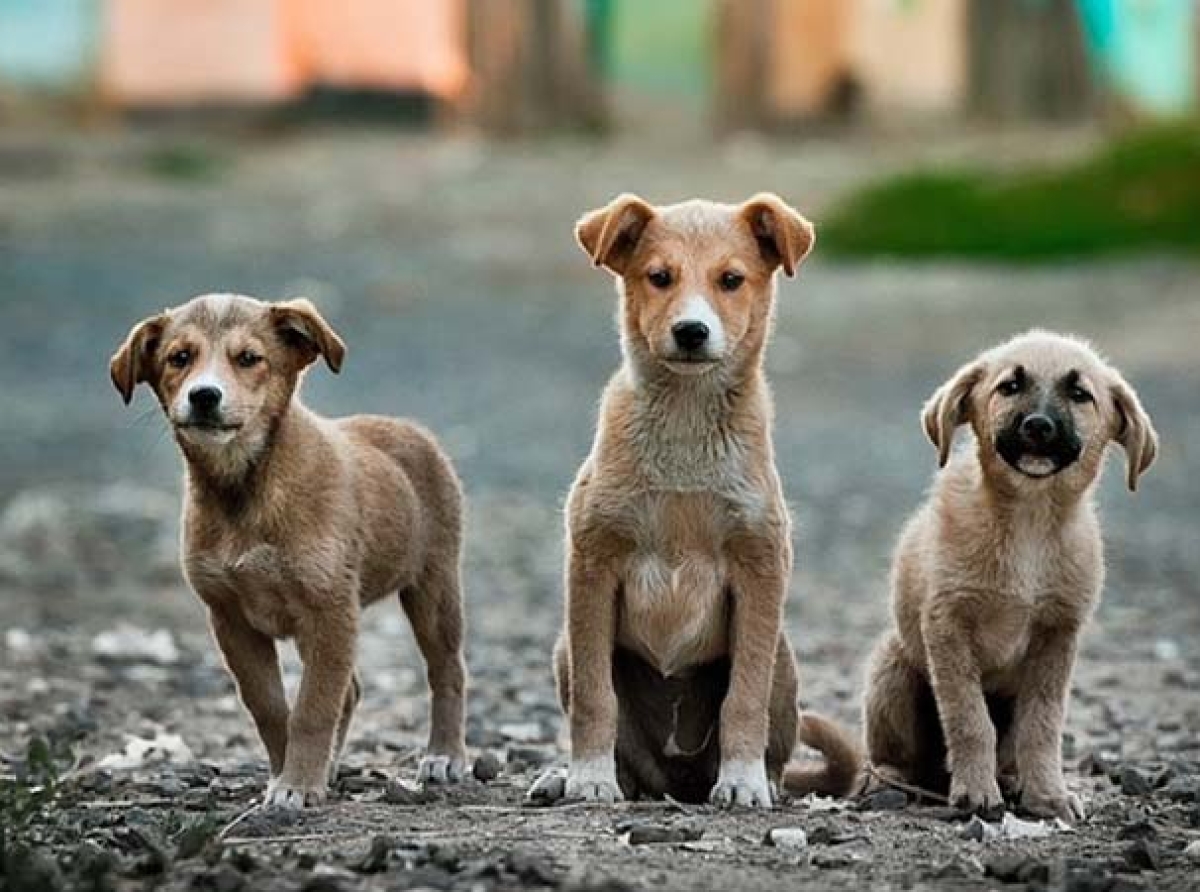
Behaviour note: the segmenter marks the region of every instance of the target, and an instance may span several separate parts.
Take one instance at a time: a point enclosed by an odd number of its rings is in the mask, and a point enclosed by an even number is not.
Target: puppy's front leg
[[[284,690],[275,641],[251,627],[236,608],[216,604],[210,611],[210,622],[213,633],[228,668],[234,677],[240,699],[251,715],[268,754],[272,779],[277,777],[283,769],[286,755],[289,711]]]
[[[351,612],[344,616],[333,610],[323,611],[318,621],[307,624],[299,630],[296,639],[303,666],[301,684],[288,726],[288,744],[283,770],[270,786],[266,799],[266,806],[297,809],[324,801],[336,733],[353,680],[355,648],[356,618]]]
[[[1076,654],[1078,629],[1038,630],[1033,636],[1022,672],[1021,686],[1017,697],[1014,727],[1017,770],[1022,805],[1032,813],[1071,821],[1083,817],[1082,807],[1077,798],[1067,790],[1063,776],[1061,758],[1061,735],[1072,671]]]
[[[571,754],[565,788],[565,798],[607,802],[623,799],[616,775],[615,752],[618,707],[612,673],[618,581],[609,558],[592,558],[571,546],[567,561],[567,628],[570,675],[569,685]]]
[[[931,681],[941,726],[945,737],[951,774],[950,799],[953,806],[986,813],[1002,808],[1003,801],[996,777],[996,732],[989,715],[983,691],[981,670],[971,648],[971,631],[949,614],[943,613],[927,618],[923,625]]]
[[[769,706],[790,560],[785,550],[773,541],[757,541],[740,547],[731,569],[732,609],[730,685],[720,715],[720,762],[718,779],[709,796],[713,803],[724,806],[772,807],[772,797],[765,764],[769,727]]]

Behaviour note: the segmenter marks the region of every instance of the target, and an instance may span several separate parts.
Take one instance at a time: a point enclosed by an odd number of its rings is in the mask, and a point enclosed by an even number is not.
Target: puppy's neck
[[[1093,485],[1080,489],[1065,485],[1063,480],[1052,478],[1044,481],[1016,480],[998,458],[989,466],[987,456],[962,454],[959,462],[947,469],[951,487],[969,496],[987,515],[995,525],[1020,531],[1043,530],[1049,535],[1055,531],[1065,529],[1071,519],[1092,505]]]
[[[180,446],[185,458],[189,496],[195,504],[230,518],[242,517],[251,512],[255,505],[265,503],[276,475],[279,455],[290,451],[296,453],[295,445],[302,439],[305,430],[315,425],[315,417],[294,397],[288,407],[261,431],[245,437],[239,437],[224,445],[199,445],[180,440]]]
[[[627,369],[631,391],[630,413],[625,431],[647,481],[654,488],[672,491],[708,491],[734,485],[742,478],[747,458],[764,447],[769,449],[769,408],[766,397],[766,385],[761,372],[735,377],[719,368],[697,376],[678,375],[662,368],[638,371]]]

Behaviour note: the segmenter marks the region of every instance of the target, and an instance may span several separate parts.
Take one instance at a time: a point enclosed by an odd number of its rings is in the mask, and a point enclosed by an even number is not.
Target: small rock
[[[390,837],[382,835],[376,835],[372,840],[369,850],[359,862],[354,866],[358,872],[371,874],[387,870],[391,854],[396,845],[395,840]]]
[[[411,786],[398,780],[390,780],[386,785],[382,801],[392,805],[411,806],[429,803],[434,798],[431,792],[423,788]]]
[[[1126,863],[1135,869],[1157,871],[1161,862],[1160,856],[1156,845],[1145,838],[1137,840],[1127,847],[1123,853]]]
[[[995,835],[995,829],[985,822],[977,815],[973,815],[958,833],[960,839],[972,841],[981,842],[988,838]]]
[[[886,788],[867,795],[861,802],[861,808],[865,810],[878,811],[887,811],[904,809],[908,803],[908,795],[903,791],[891,788]]]
[[[193,888],[205,892],[240,892],[245,886],[246,881],[242,873],[230,865],[222,863],[212,870],[196,875],[192,884]]]
[[[1000,853],[988,858],[984,864],[984,874],[1006,883],[1047,883],[1050,873],[1049,864],[1032,857],[1017,853]]]
[[[1160,793],[1175,802],[1185,803],[1200,802],[1200,780],[1194,777],[1174,777],[1161,789]]]
[[[518,877],[523,883],[528,884],[554,887],[559,884],[559,879],[555,871],[546,859],[528,852],[514,851],[507,856],[506,865],[507,869]]]
[[[526,794],[526,803],[535,806],[542,806],[551,805],[562,800],[565,795],[566,771],[562,769],[548,770],[537,778]]]
[[[786,851],[801,851],[807,849],[809,844],[807,834],[803,829],[796,827],[778,827],[768,831],[764,840],[765,844]]]
[[[1131,766],[1125,766],[1120,769],[1118,777],[1119,786],[1123,794],[1130,796],[1147,796],[1152,794],[1153,787],[1147,775],[1138,769]]]
[[[627,830],[627,840],[630,845],[678,843],[693,841],[701,838],[703,831],[697,828],[678,826],[666,826],[643,823],[636,823]]]
[[[841,869],[860,863],[861,859],[847,853],[833,852],[816,852],[811,859],[812,866],[823,869]]]
[[[1200,840],[1195,840],[1187,845],[1183,851],[1183,855],[1194,864],[1200,864]]]
[[[475,761],[472,771],[474,778],[483,783],[489,783],[499,776],[503,767],[498,757],[493,753],[489,751],[481,754]]]

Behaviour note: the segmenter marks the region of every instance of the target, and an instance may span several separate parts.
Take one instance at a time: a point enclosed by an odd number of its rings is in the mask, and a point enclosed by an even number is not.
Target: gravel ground
[[[1089,134],[970,135],[939,142],[872,139],[775,144],[744,141],[713,149],[563,142],[534,146],[346,131],[197,139],[181,134],[4,134],[0,145],[0,553],[0,773],[30,780],[0,785],[11,845],[0,853],[0,889],[668,889],[1194,889],[1200,865],[1200,607],[1198,584],[1200,393],[1200,267],[1164,258],[1032,268],[834,264],[819,256],[781,290],[778,330],[770,352],[780,466],[797,521],[797,564],[788,612],[806,702],[853,723],[863,657],[888,618],[884,580],[893,538],[930,479],[936,461],[917,424],[918,407],[941,379],[983,346],[1036,324],[1091,336],[1136,383],[1164,438],[1161,458],[1132,497],[1113,467],[1101,490],[1110,568],[1104,603],[1082,649],[1065,740],[1070,785],[1084,797],[1091,817],[1071,830],[1012,823],[984,827],[943,809],[892,802],[790,802],[768,814],[727,814],[663,804],[530,809],[521,794],[539,768],[563,756],[548,659],[560,614],[560,499],[591,438],[595,400],[616,359],[612,287],[571,245],[570,224],[580,212],[627,188],[661,201],[697,193],[733,199],[767,187],[785,195],[817,220],[831,198],[863,178],[901,164],[1069,154],[1089,142]],[[265,780],[264,758],[175,567],[179,462],[147,395],[125,410],[107,381],[106,359],[134,320],[207,289],[314,297],[351,347],[342,376],[314,370],[305,392],[320,411],[412,414],[441,434],[466,483],[470,507],[466,563],[472,679],[469,742],[480,778],[449,792],[412,787],[426,719],[421,666],[399,609],[373,608],[360,646],[366,697],[332,803],[290,822],[249,812]],[[102,767],[132,736],[158,743],[139,768]],[[152,172],[181,147],[202,161],[200,174],[170,178]],[[61,775],[48,800],[24,811],[22,797],[53,772]],[[48,740],[54,755],[25,758],[30,739]],[[764,843],[772,828],[802,828],[804,845],[792,834]]]

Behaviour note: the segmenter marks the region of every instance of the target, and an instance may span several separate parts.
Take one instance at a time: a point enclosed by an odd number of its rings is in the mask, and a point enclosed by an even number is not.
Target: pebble
[[[386,804],[408,806],[424,804],[433,800],[433,794],[422,788],[414,787],[397,780],[392,780],[387,783],[382,799]]]
[[[1194,864],[1200,865],[1200,840],[1194,840],[1186,846],[1183,852],[1184,856]]]
[[[632,845],[681,843],[700,839],[703,834],[701,829],[683,826],[668,826],[644,823],[634,823],[627,831],[627,842]]]
[[[1146,774],[1138,769],[1131,766],[1125,766],[1120,769],[1118,777],[1118,783],[1123,794],[1130,796],[1146,796],[1152,794],[1153,788],[1150,780]]]
[[[1158,871],[1161,861],[1157,845],[1144,838],[1135,841],[1126,848],[1123,854],[1127,864],[1136,869]]]
[[[496,779],[500,774],[503,767],[498,757],[491,750],[483,753],[475,760],[472,771],[474,778],[483,783],[488,783]]]
[[[1200,779],[1193,777],[1174,777],[1159,792],[1174,802],[1186,803],[1200,802]]]
[[[785,851],[800,851],[808,848],[809,843],[807,834],[803,829],[796,827],[778,827],[768,831],[764,840],[765,844]]]
[[[989,837],[989,826],[978,815],[974,815],[970,819],[961,829],[958,834],[960,839],[972,841],[981,842]]]
[[[1027,855],[1016,853],[999,853],[988,858],[984,863],[984,874],[1006,883],[1047,883],[1050,873],[1049,865],[1045,862]]]

